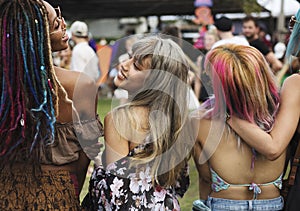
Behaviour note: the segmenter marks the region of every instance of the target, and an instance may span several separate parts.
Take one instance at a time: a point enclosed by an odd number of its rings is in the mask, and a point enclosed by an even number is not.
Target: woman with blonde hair
[[[255,48],[248,46],[243,46],[232,44],[227,44],[215,48],[208,53],[205,64],[212,79],[214,97],[210,99],[203,104],[203,109],[194,120],[196,128],[198,128],[197,142],[195,146],[194,157],[195,162],[199,170],[199,174],[202,178],[206,176],[206,181],[211,184],[211,189],[206,191],[209,196],[201,196],[202,199],[207,199],[206,204],[211,210],[219,211],[220,210],[281,210],[283,207],[283,200],[280,195],[281,181],[285,158],[285,154],[272,161],[268,160],[245,142],[227,125],[226,120],[232,115],[234,115],[251,122],[257,125],[266,131],[270,131],[274,124],[274,119],[278,109],[279,103],[279,98],[273,75],[266,61],[260,52]],[[209,175],[204,175],[205,171],[209,172]]]
[[[105,117],[105,150],[103,154],[103,165],[94,171],[90,181],[89,195],[85,198],[85,202],[90,202],[89,210],[180,210],[177,196],[183,196],[189,185],[189,179],[187,165],[190,150],[194,140],[188,131],[188,110],[187,97],[189,68],[183,52],[177,44],[170,39],[164,39],[157,36],[148,36],[135,42],[132,48],[132,54],[129,59],[120,64],[120,70],[114,80],[115,85],[128,91],[129,95],[129,102],[114,109]]]

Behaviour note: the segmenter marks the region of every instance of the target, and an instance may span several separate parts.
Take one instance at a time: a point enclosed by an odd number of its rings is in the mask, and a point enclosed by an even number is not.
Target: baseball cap
[[[281,59],[284,55],[286,50],[286,45],[284,43],[280,42],[278,42],[274,47],[274,52],[275,56],[277,59]]]
[[[70,28],[71,33],[76,36],[81,37],[87,37],[88,35],[88,28],[87,24],[81,21],[76,21],[74,22],[73,22]]]
[[[222,17],[216,20],[214,25],[215,25],[218,30],[221,31],[225,32],[230,31],[231,31],[233,23],[232,24],[232,20],[224,16],[222,16]]]

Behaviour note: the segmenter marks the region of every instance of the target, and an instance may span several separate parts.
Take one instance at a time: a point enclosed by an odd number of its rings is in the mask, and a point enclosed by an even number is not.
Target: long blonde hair
[[[136,164],[143,164],[151,162],[151,173],[154,183],[163,186],[175,185],[182,171],[186,166],[191,146],[193,140],[188,134],[188,106],[187,102],[188,84],[188,76],[189,66],[181,49],[175,42],[169,39],[163,39],[157,36],[150,36],[137,41],[133,46],[132,50],[135,61],[141,65],[145,66],[145,59],[150,60],[149,65],[150,72],[145,81],[143,88],[132,96],[129,103],[113,110],[113,117],[117,127],[124,127],[121,121],[128,117],[134,123],[131,125],[136,125],[136,118],[131,109],[137,107],[146,107],[149,111],[148,126],[149,149],[137,154],[133,156],[132,161]],[[131,130],[135,128],[128,128]]]

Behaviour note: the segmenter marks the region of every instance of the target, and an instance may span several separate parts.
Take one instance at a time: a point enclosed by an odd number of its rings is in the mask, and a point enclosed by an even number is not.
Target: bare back
[[[109,113],[105,118],[104,123],[105,133],[104,131],[105,143],[105,157],[106,165],[115,162],[120,159],[128,155],[129,152],[137,146],[144,143],[145,139],[149,132],[149,125],[148,127],[149,118],[148,120],[149,112],[146,107],[141,107],[135,106],[137,107],[131,108],[131,113],[134,117],[134,126],[132,119],[128,116],[122,116],[122,123],[123,127],[118,127],[118,126],[113,118],[113,114]]]
[[[60,99],[59,104],[59,112],[58,121],[63,123],[68,122],[73,122],[72,113],[72,104],[69,100],[73,101],[75,107],[80,116],[86,118],[94,118],[96,110],[95,103],[96,105],[96,99],[94,99],[96,95],[96,88],[94,82],[89,77],[82,73],[74,71],[71,71],[56,67],[55,70],[58,79],[61,84],[64,88],[67,94],[68,100],[65,96],[60,90],[59,95]]]
[[[208,138],[210,133],[218,133],[218,131],[213,131],[212,126],[216,120],[210,120],[202,119],[199,123],[199,130],[197,139],[206,154],[212,153],[208,159],[209,165],[223,180],[230,184],[252,184],[250,183],[262,184],[272,182],[279,178],[284,168],[285,156],[285,152],[277,159],[273,161],[268,160],[263,156],[257,153],[256,154],[253,168],[251,168],[253,157],[252,148],[240,139],[240,145],[238,139],[238,136],[225,124],[224,131],[218,136],[213,136],[213,138]],[[212,197],[232,199],[253,199],[253,192],[248,190],[249,187],[231,186],[226,190],[222,190],[218,192],[213,192],[210,194]],[[279,196],[279,190],[273,185],[261,186],[262,193],[258,197],[258,199],[265,199],[277,197]],[[206,147],[209,142],[216,146],[214,151],[213,147]]]

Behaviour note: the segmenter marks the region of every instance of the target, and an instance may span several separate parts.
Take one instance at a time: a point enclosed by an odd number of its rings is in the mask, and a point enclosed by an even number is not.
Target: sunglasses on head
[[[64,23],[64,18],[62,16],[61,11],[59,6],[55,8],[54,7],[57,17],[57,19],[60,21],[60,25],[63,21]],[[56,33],[59,31],[54,31],[49,34],[51,35]]]
[[[300,23],[296,18],[295,16],[291,16],[291,18],[289,22],[289,30],[292,31],[294,27],[295,23],[296,23],[300,24]]]
[[[58,19],[62,20],[63,17],[62,16],[61,11],[59,6],[56,8],[54,8],[56,12],[57,16]]]

